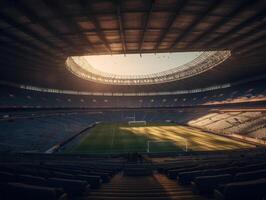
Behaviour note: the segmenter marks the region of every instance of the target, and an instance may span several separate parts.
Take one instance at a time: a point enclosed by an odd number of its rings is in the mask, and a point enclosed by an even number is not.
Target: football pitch
[[[202,151],[225,150],[230,150],[244,148],[250,148],[255,147],[252,145],[202,131],[198,129],[174,124],[164,123],[152,123],[145,125],[138,125],[130,126],[126,123],[101,123],[84,133],[77,143],[66,149],[65,153],[116,153],[139,152],[166,152],[189,151]]]

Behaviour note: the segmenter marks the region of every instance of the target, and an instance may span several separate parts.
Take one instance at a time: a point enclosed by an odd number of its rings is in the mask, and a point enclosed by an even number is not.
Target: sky
[[[155,73],[171,69],[184,64],[194,59],[199,56],[203,52],[183,52],[181,53],[169,53],[147,54],[142,54],[142,57],[140,57],[140,54],[127,54],[126,56],[122,55],[106,55],[84,56],[91,66],[103,72],[122,75],[142,75]]]

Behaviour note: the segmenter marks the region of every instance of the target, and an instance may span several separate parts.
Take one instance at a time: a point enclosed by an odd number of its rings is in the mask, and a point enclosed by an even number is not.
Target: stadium
[[[63,200],[68,199],[80,200],[91,199],[96,200],[121,199],[168,200],[172,199],[181,200],[266,200],[266,56],[266,1],[262,0],[67,0],[2,0],[0,12],[0,53],[0,199],[7,200]]]

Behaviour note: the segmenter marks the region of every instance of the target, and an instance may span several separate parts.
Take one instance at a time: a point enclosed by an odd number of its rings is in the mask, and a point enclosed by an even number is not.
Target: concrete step
[[[122,197],[120,196],[129,197],[153,197],[176,196],[184,196],[188,195],[190,196],[192,195],[190,191],[170,191],[172,192],[166,191],[156,191],[158,192],[145,191],[139,192],[141,191],[135,192],[137,191],[120,192],[116,191],[112,192],[107,192],[99,191],[97,192],[91,192],[90,195],[95,196],[111,196]]]
[[[122,189],[118,188],[114,189],[110,188],[103,188],[99,191],[106,192],[126,192],[130,191],[133,192],[131,191],[138,192],[146,192],[144,191],[151,192],[155,192],[162,191],[162,188],[150,189],[137,189],[133,188],[129,189]],[[176,191],[176,192],[181,191],[187,191],[191,192],[191,189],[187,189],[173,188],[167,188],[167,192]]]
[[[205,200],[205,199],[198,196],[194,196],[190,195],[192,196],[173,196],[169,197],[165,196],[166,197],[141,197],[143,198],[137,197],[123,197],[105,196],[90,196],[86,199],[101,200],[141,200],[139,199],[144,200]]]
[[[117,200],[133,200],[137,199],[146,200],[144,199],[151,200],[168,200],[172,199],[183,200],[206,200],[202,197],[192,193],[192,189],[189,187],[184,187],[179,185],[176,181],[168,179],[165,175],[155,173],[151,176],[139,177],[127,177],[120,174],[116,175],[109,183],[105,184],[98,190],[92,190],[89,195],[87,199],[104,200],[112,199]]]

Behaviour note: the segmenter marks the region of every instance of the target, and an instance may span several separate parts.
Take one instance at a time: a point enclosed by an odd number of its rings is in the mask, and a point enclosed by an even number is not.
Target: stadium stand
[[[265,101],[266,90],[265,89],[266,80],[263,79],[227,88],[210,91],[185,94],[169,95],[145,95],[145,93],[140,96],[137,94],[129,96],[106,95],[102,94],[94,95],[67,94],[51,92],[42,92],[2,85],[0,89],[1,90],[0,103],[1,108],[15,107],[32,108],[109,108],[113,107],[118,108],[139,108],[174,107],[181,107],[205,105],[215,105],[235,103],[246,103],[254,101],[258,103]],[[259,85],[259,87],[255,86]]]
[[[169,110],[130,111],[129,110],[119,111],[86,112],[62,113],[54,112],[41,116],[35,113],[32,117],[32,112],[17,116],[15,112],[11,121],[10,118],[0,121],[0,127],[2,131],[0,134],[1,141],[0,146],[0,151],[27,151],[44,152],[56,145],[64,142],[80,133],[81,131],[98,122],[127,122],[133,116],[135,116],[135,120],[143,120],[150,123],[155,122],[164,122],[168,121],[202,129],[214,133],[227,136],[242,136],[252,138],[255,140],[261,140],[260,142],[264,144],[265,142],[265,134],[264,130],[265,122],[264,112],[247,112],[243,111],[239,112],[230,112],[220,113],[209,111],[210,110],[197,111],[197,109],[187,110],[183,109]],[[231,123],[227,123],[231,120]]]
[[[137,200],[266,200],[266,70],[265,66],[266,60],[266,0],[210,0],[206,1],[190,0],[56,0],[0,0],[0,171],[0,200]],[[91,56],[107,56],[129,58],[129,54],[137,56],[141,61],[148,53],[156,58],[151,63],[151,70],[146,74],[131,74],[115,73],[108,60],[103,60],[112,72],[106,72],[99,69],[90,60]],[[179,52],[198,55],[189,61],[179,64],[184,59],[177,59],[171,64],[167,63]],[[154,67],[163,59],[169,60],[162,64],[171,68],[156,72]],[[127,63],[121,65],[126,69]]]
[[[189,125],[197,127],[200,127],[209,131],[230,135],[231,134],[238,134],[255,138],[260,139],[265,139],[265,113],[263,112],[258,112],[254,111],[256,112],[231,112],[219,113],[211,112],[211,113],[197,119],[198,120],[193,120],[188,123]]]
[[[133,96],[127,97],[105,96],[70,95],[64,94],[50,93],[21,89],[14,87],[1,86],[1,115],[0,128],[3,130],[0,135],[1,140],[0,147],[0,151],[30,151],[43,152],[54,146],[63,142],[89,126],[89,125],[99,121],[106,122],[130,121],[133,115],[135,120],[153,122],[158,122],[169,121],[194,127],[203,129],[207,131],[225,135],[231,135],[236,134],[262,140],[263,144],[265,137],[265,115],[263,110],[259,111],[255,109],[261,107],[263,100],[258,102],[253,100],[259,97],[264,97],[264,86],[265,80],[260,80],[251,83],[239,85],[229,88],[191,94],[170,95],[162,96],[158,95],[154,96]],[[230,101],[234,101],[233,106],[240,103],[235,99],[245,99],[245,103],[240,101],[242,108],[247,102],[249,107],[254,108],[253,111],[237,109],[226,110],[226,106]],[[212,111],[207,107],[204,111],[194,107],[201,106],[213,106],[214,102],[225,107],[219,111]],[[89,109],[95,107],[102,110],[87,113],[80,110],[85,108]],[[132,111],[126,110],[132,107],[144,109],[149,107],[154,109],[145,111],[137,110]],[[128,108],[122,111],[104,111],[108,108]],[[157,110],[153,108],[162,108],[162,110]],[[259,83],[260,87],[254,87]],[[63,111],[71,108],[71,111]],[[171,110],[167,108],[176,108]]]
[[[95,123],[97,116],[93,114],[75,114],[77,115],[69,114],[61,114],[56,116],[36,117],[25,118],[19,119],[21,118],[16,119],[13,121],[5,120],[0,122],[0,126],[1,132],[0,136],[1,140],[0,147],[0,151],[12,151],[19,152],[23,151],[36,152],[44,152],[50,148],[62,142],[78,133],[89,126],[91,124]]]
[[[42,198],[63,199],[81,197],[87,197],[91,199],[130,199],[134,198],[157,199],[209,199],[210,195],[214,195],[219,199],[248,199],[252,198],[257,199],[262,199],[265,195],[265,150],[259,149],[252,151],[224,152],[213,152],[209,154],[202,153],[196,154],[162,157],[145,157],[141,163],[136,163],[124,156],[107,157],[97,158],[86,155],[81,156],[71,155],[15,154],[11,157],[7,155],[1,155],[0,175],[1,179],[1,195],[2,199],[14,199],[19,198],[35,199],[40,193],[43,194]],[[244,188],[244,192],[239,192]],[[146,173],[149,168],[150,172]]]

